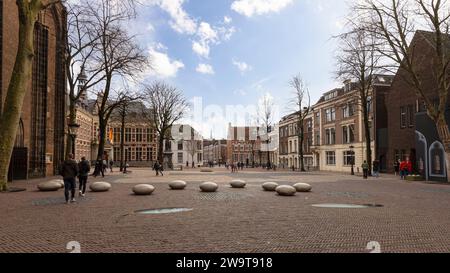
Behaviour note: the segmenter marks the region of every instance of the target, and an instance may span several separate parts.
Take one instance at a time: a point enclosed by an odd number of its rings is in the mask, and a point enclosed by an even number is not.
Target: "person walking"
[[[109,161],[110,172],[113,173],[113,171],[114,161],[112,160]]]
[[[63,162],[63,163],[60,167],[59,171],[61,176],[63,176],[64,183],[65,189],[64,193],[65,195],[66,204],[69,204],[69,192],[70,194],[70,202],[74,203],[75,202],[76,202],[75,198],[76,184],[76,178],[79,174],[79,170],[78,165],[74,159],[74,155],[73,154],[69,154],[67,160]]]
[[[380,166],[379,161],[377,160],[375,160],[372,165],[373,172],[373,176],[377,178],[379,178]]]
[[[79,163],[78,165],[79,171],[79,195],[80,197],[84,197],[86,192],[86,187],[90,170],[90,165],[89,161],[87,161],[85,157],[82,157],[82,159]]]
[[[394,166],[395,176],[400,175],[400,164],[401,164],[400,160],[397,159],[394,164]]]
[[[364,179],[368,179],[369,165],[366,160],[365,162],[364,160],[364,162],[361,167],[362,167],[363,171],[363,175]]]

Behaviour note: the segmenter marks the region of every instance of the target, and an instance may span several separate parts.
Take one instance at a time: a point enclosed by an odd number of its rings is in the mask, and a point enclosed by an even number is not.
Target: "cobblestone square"
[[[130,174],[109,173],[105,179],[90,179],[90,184],[94,181],[106,181],[112,183],[111,191],[104,193],[88,193],[85,198],[77,198],[77,204],[65,205],[62,191],[46,193],[38,192],[36,186],[41,181],[15,182],[11,187],[26,188],[26,192],[0,194],[0,205],[3,209],[2,223],[0,227],[0,252],[24,252],[28,253],[67,252],[66,245],[72,241],[79,242],[83,253],[101,252],[188,253],[342,253],[368,253],[367,244],[374,241],[380,244],[382,252],[450,252],[450,185],[403,182],[393,176],[385,176],[379,179],[372,178],[366,181],[357,176],[329,173],[307,173],[251,171],[233,174],[218,168],[214,173],[202,173],[198,171],[176,172],[168,173],[163,177],[156,177],[150,170],[136,169]],[[268,181],[291,185],[298,182],[310,183],[313,187],[312,193],[299,193],[294,197],[282,197],[272,192],[263,192],[261,185]],[[152,196],[133,196],[131,189],[135,184],[150,183],[157,189]],[[184,208],[189,210],[171,214],[136,214],[142,209]],[[329,204],[376,205],[383,206],[357,209],[335,208],[318,208],[311,205]],[[218,193],[200,193],[199,184],[205,181],[213,181],[220,185]],[[189,182],[185,191],[169,191],[168,182],[180,179]],[[246,189],[232,189],[229,185],[230,181],[239,178],[248,182]]]

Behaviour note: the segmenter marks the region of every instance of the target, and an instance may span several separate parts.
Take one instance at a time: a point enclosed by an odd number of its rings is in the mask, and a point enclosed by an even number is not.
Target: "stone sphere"
[[[216,192],[218,190],[219,186],[215,183],[209,182],[205,182],[200,185],[200,188],[202,192]]]
[[[64,180],[53,180],[50,182],[55,182],[60,184],[62,189],[63,188],[65,187]]]
[[[296,187],[297,192],[310,192],[312,190],[312,186],[308,184],[304,183],[298,183],[293,186],[295,189]]]
[[[133,189],[132,189],[135,195],[151,195],[155,190],[154,186],[146,184],[141,184],[133,187]]]
[[[233,180],[230,184],[232,188],[245,188],[246,186],[246,182],[242,180]]]
[[[110,190],[112,186],[109,183],[105,182],[96,182],[90,185],[91,192],[106,192]]]
[[[264,183],[262,186],[265,191],[275,191],[276,189],[279,185],[279,184],[272,182],[266,182],[268,183]]]
[[[187,184],[185,181],[178,180],[171,182],[169,185],[169,187],[173,190],[184,190],[186,188]]]
[[[284,185],[276,188],[276,192],[281,196],[294,196],[297,192],[296,188],[295,188],[291,186]]]
[[[211,169],[206,169],[208,168],[204,169],[201,169],[201,172],[204,173],[211,173],[214,171]]]
[[[43,182],[39,184],[37,186],[40,191],[44,192],[59,191],[57,190],[61,189],[61,184],[57,182],[53,181],[49,181],[47,182]]]

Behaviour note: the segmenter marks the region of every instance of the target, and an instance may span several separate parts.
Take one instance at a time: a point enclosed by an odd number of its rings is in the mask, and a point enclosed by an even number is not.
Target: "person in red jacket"
[[[408,175],[412,174],[412,164],[408,157],[406,160],[401,162],[400,164],[400,168],[401,178],[403,181]]]

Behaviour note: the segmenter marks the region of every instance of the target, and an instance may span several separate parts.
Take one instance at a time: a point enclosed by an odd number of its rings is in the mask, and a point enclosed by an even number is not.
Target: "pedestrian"
[[[412,174],[412,164],[408,157],[406,160],[401,162],[400,165],[400,172],[401,180],[405,180],[408,175]]]
[[[369,165],[366,160],[365,162],[364,160],[364,162],[361,167],[362,167],[363,171],[363,175],[364,179],[368,179]]]
[[[379,171],[380,165],[378,160],[375,160],[372,165],[373,172],[373,176],[377,178],[379,178],[379,174],[380,170]]]
[[[400,165],[401,163],[399,159],[396,159],[395,164],[394,162],[394,166],[395,176],[400,175]]]
[[[156,173],[156,176],[159,176],[159,170],[158,172],[159,168],[159,163],[157,160],[154,164],[153,169]]]
[[[74,203],[75,202],[76,202],[75,198],[76,184],[76,177],[78,176],[79,172],[78,165],[74,159],[74,155],[73,154],[69,154],[67,160],[63,162],[63,163],[60,167],[59,171],[61,176],[63,176],[63,177],[65,189],[64,195],[65,193],[65,198],[66,204],[69,204],[69,192],[70,194],[70,202]]]
[[[109,165],[111,174],[112,172],[113,174],[113,170],[114,162],[113,160],[110,160]]]
[[[193,160],[192,165],[192,169],[196,168],[195,167],[195,162]]]
[[[162,177],[163,175],[164,177],[163,169],[164,171],[163,166],[160,162],[157,161],[155,168],[156,172],[156,176],[159,176],[160,173]]]
[[[79,171],[79,195],[80,197],[84,197],[86,192],[86,187],[90,170],[90,165],[89,161],[87,161],[85,157],[82,157],[82,158],[78,165]]]
[[[106,172],[108,167],[108,163],[106,159],[103,159],[102,161],[102,165],[103,173],[105,173]]]

